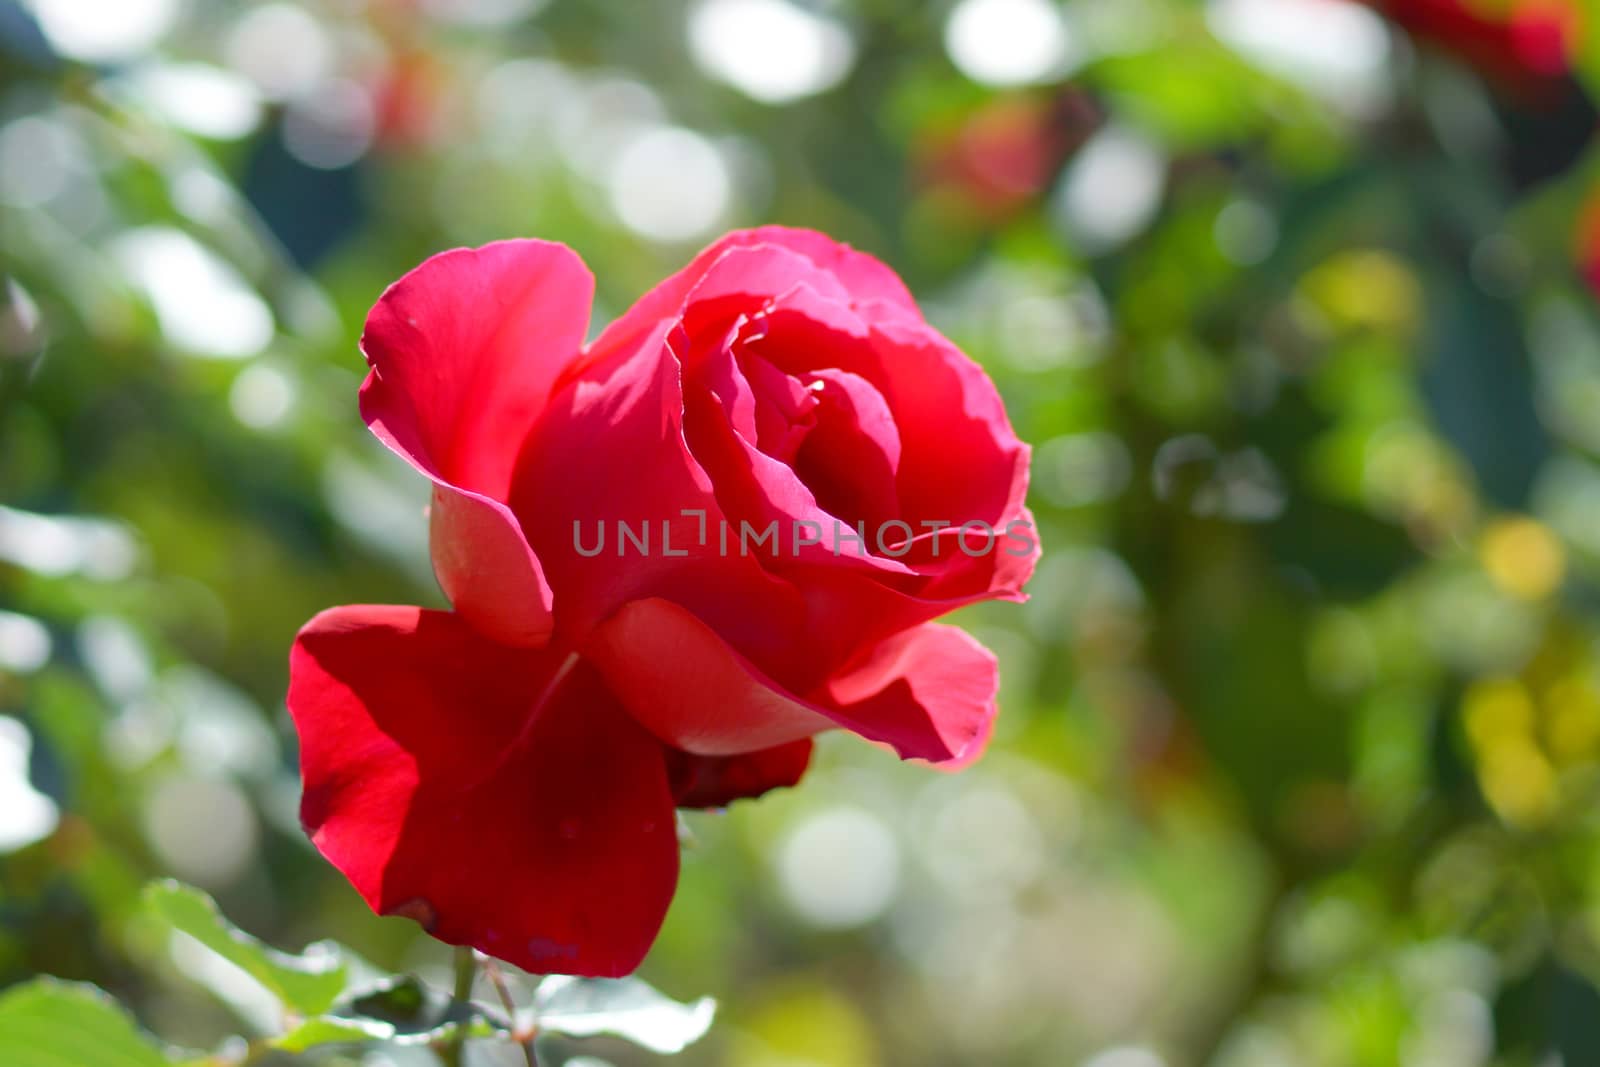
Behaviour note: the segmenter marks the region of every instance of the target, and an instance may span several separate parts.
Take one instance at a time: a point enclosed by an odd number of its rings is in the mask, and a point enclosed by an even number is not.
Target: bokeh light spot
[[[1057,193],[1056,214],[1069,236],[1088,253],[1102,252],[1120,246],[1141,232],[1155,217],[1165,192],[1167,162],[1158,148],[1147,138],[1129,128],[1110,126],[1098,133],[1080,151],[1064,175]]]
[[[29,768],[32,739],[27,727],[14,717],[0,717],[0,854],[11,852],[43,839],[53,833],[59,821],[59,810],[51,799],[35,790],[29,779]]]
[[[715,228],[728,208],[732,190],[729,169],[715,146],[696,132],[676,127],[656,127],[640,134],[622,148],[611,167],[607,183],[612,208],[625,225],[644,236],[661,241],[679,241],[695,238]]]
[[[240,789],[230,782],[193,777],[174,776],[163,779],[148,798],[142,815],[146,836],[166,866],[182,878],[206,888],[219,888],[232,882],[247,868],[255,853],[259,832],[256,814]]]
[[[310,91],[329,75],[334,61],[333,45],[321,23],[302,7],[289,3],[270,3],[250,9],[235,23],[228,35],[224,50],[229,66],[255,82],[267,96],[277,99],[287,99]]]
[[[899,881],[899,848],[892,834],[880,819],[863,809],[839,807],[812,814],[792,829],[778,848],[777,863],[782,892],[796,913],[817,927],[842,928],[862,925],[882,915],[892,900]]]
[[[963,0],[951,12],[944,29],[945,46],[953,63],[964,75],[983,84],[997,86],[1021,85],[1065,76],[1080,56],[1060,7],[1049,0]]]
[[[1356,117],[1370,117],[1386,109],[1393,95],[1390,79],[1390,38],[1382,19],[1371,10],[1346,0],[1211,0],[1207,9],[1207,21],[1216,36],[1256,66],[1317,95],[1338,110]]]
[[[183,232],[163,225],[132,230],[120,237],[113,248],[114,257],[121,263],[131,284],[148,296],[167,341],[190,354],[223,358],[245,358],[261,352],[274,338],[274,318],[264,302],[230,265]]]
[[[1524,600],[1535,601],[1547,597],[1561,585],[1566,571],[1566,553],[1560,541],[1548,527],[1534,519],[1523,517],[1508,517],[1492,521],[1484,531],[1479,548],[1480,559],[1486,571],[1498,587],[1510,595]]]
[[[36,671],[48,661],[54,644],[46,627],[34,618],[16,613],[0,610],[0,669],[24,674]]]
[[[179,0],[27,0],[41,28],[53,47],[63,55],[88,62],[105,62],[125,59],[151,48],[169,31],[180,13]]]
[[[690,12],[688,30],[690,49],[697,63],[709,73],[756,100],[778,104],[817,94],[839,84],[849,73],[856,55],[854,39],[841,23],[782,0],[704,0]]]
[[[294,382],[281,370],[268,364],[253,364],[241,372],[234,382],[229,393],[230,410],[242,424],[257,429],[266,429],[281,423],[293,408],[296,392]]]

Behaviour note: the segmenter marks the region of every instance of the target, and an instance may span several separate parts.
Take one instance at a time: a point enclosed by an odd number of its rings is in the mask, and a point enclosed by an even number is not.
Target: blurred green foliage
[[[1600,34],[1572,38],[1571,72],[1524,77],[1344,0],[817,0],[217,2],[0,0],[0,986],[46,974],[108,988],[163,1040],[237,1059],[283,1022],[257,986],[151,917],[139,890],[153,876],[202,885],[243,928],[280,947],[335,937],[375,963],[450,987],[449,954],[402,919],[377,919],[299,834],[293,741],[281,704],[292,634],[321,607],[350,602],[441,602],[426,564],[423,485],[368,437],[355,412],[362,317],[383,286],[434,250],[530,234],[573,244],[599,277],[598,326],[724,227],[774,221],[818,227],[883,257],[908,279],[931,318],[992,372],[1035,455],[1033,500],[1047,550],[1027,606],[974,609],[962,619],[1002,656],[999,736],[978,767],[949,778],[832,737],[802,788],[686,821],[693,838],[677,900],[643,975],[676,997],[716,996],[723,1015],[681,1063],[741,1067],[997,1064],[1110,1067],[1577,1067],[1600,1062],[1600,326],[1600,212],[1591,207]],[[0,993],[0,1062],[19,1062],[8,1012],[71,1010],[138,1064],[155,1048],[85,987],[56,983]],[[654,1056],[604,1038],[551,1044],[551,1063],[652,1063]],[[428,1063],[428,1051],[397,1046],[365,1063]]]

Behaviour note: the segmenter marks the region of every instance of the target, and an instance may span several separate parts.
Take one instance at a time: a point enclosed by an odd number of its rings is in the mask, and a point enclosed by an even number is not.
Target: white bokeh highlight
[[[127,86],[142,104],[168,123],[195,135],[216,140],[236,140],[253,132],[262,118],[262,102],[256,87],[250,80],[220,68],[200,63],[152,64],[133,73],[127,79]]]
[[[51,46],[62,55],[87,62],[113,62],[131,58],[152,48],[167,34],[181,13],[180,0],[24,0]]]
[[[33,739],[25,725],[15,718],[0,716],[0,854],[12,852],[48,837],[58,825],[60,814],[57,805],[48,797],[34,789],[29,778],[29,765]]]
[[[851,33],[841,23],[783,0],[701,0],[690,13],[688,25],[689,46],[695,61],[708,73],[754,99],[779,105],[822,92],[842,82],[853,66],[857,50]]]
[[[782,839],[777,852],[777,871],[783,895],[795,913],[815,927],[839,929],[863,925],[881,916],[891,904],[899,884],[900,850],[893,834],[881,819],[862,808],[835,807],[805,817]]]
[[[1367,8],[1347,0],[1211,0],[1207,7],[1207,23],[1215,37],[1260,69],[1304,89],[1349,116],[1363,118],[1381,114],[1392,101],[1391,40],[1382,18]]]
[[[95,580],[110,581],[128,577],[139,560],[139,546],[126,527],[112,521],[71,516],[47,516],[0,505],[0,560],[46,577],[60,577],[77,574]]]
[[[261,353],[274,337],[274,322],[270,310],[232,266],[180,230],[162,225],[133,229],[119,238],[112,247],[113,258],[122,265],[130,284],[144,294],[150,302],[165,338],[175,347],[193,355],[227,359],[242,359]]]
[[[335,63],[335,48],[328,32],[318,20],[303,7],[288,2],[275,2],[252,8],[242,15],[229,31],[223,48],[228,66],[253,81],[264,94],[273,99],[288,99],[308,93],[330,76]]]
[[[229,408],[241,424],[254,429],[269,429],[282,423],[292,411],[297,393],[295,381],[283,370],[273,365],[259,362],[246,367],[233,382],[229,392]]]
[[[34,618],[0,609],[0,670],[23,674],[36,671],[48,662],[53,648],[53,642],[47,628]]]
[[[1166,188],[1167,160],[1153,140],[1130,128],[1113,125],[1100,130],[1080,151],[1064,173],[1056,193],[1055,210],[1058,221],[1079,249],[1092,254],[1112,250],[1138,235],[1151,223],[1160,207]]]
[[[728,208],[733,189],[729,167],[714,144],[700,134],[681,127],[663,126],[649,129],[630,139],[618,152],[609,169],[606,186],[613,211],[628,228],[648,238],[665,242],[684,241],[702,236],[719,226]]]
[[[1081,59],[1080,50],[1060,6],[1050,0],[961,0],[949,15],[944,32],[945,47],[953,63],[966,76],[982,84],[994,86],[1021,85],[1065,77]]]

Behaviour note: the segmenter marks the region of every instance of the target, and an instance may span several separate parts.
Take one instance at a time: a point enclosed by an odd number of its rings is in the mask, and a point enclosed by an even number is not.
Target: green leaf
[[[139,1029],[123,1007],[97,987],[45,977],[12,988],[0,995],[0,1063],[8,1067],[165,1067],[170,1061],[149,1037]]]
[[[554,975],[541,983],[535,994],[536,1019],[540,1029],[576,1037],[607,1035],[620,1037],[658,1053],[675,1054],[704,1035],[711,1024],[716,1005],[708,996],[688,1005],[670,999],[639,979],[588,979]]]
[[[342,999],[332,1013],[308,1018],[271,1042],[272,1047],[295,1054],[324,1046],[382,1042],[405,1046],[431,1045],[461,1037],[482,1038],[507,1035],[510,1029],[477,1003],[459,1003],[410,975],[386,977]]]
[[[152,913],[248,973],[296,1013],[315,1016],[328,1010],[346,987],[349,972],[336,947],[322,942],[309,946],[302,955],[291,955],[271,948],[227,922],[209,895],[171,880],[150,884],[144,891],[144,905]]]
[[[300,1053],[325,1045],[344,1045],[388,1041],[394,1036],[393,1027],[381,1022],[325,1016],[317,1016],[303,1021],[270,1042],[273,1048],[292,1053]]]
[[[468,1037],[489,1037],[509,1033],[509,1027],[482,1006],[472,1002],[459,1002],[410,975],[386,978],[341,1002],[336,1016],[361,1026],[387,1028],[386,1040],[405,1045],[429,1044],[454,1037],[460,1029]]]

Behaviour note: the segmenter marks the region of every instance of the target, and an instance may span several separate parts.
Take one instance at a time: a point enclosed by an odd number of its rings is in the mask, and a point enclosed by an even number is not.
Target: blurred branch
[[[1215,1061],[1240,1022],[1245,1019],[1271,984],[1273,938],[1279,912],[1290,891],[1290,882],[1280,875],[1274,875],[1272,886],[1257,916],[1247,944],[1241,946],[1234,980],[1226,998],[1226,1009],[1216,1012],[1192,1037],[1189,1047],[1195,1050],[1191,1062],[1197,1067],[1206,1067]]]
[[[484,966],[485,972],[495,990],[508,1017],[508,1022],[513,1032],[513,1039],[517,1041],[523,1052],[527,1067],[538,1067],[538,1060],[535,1045],[537,1027],[530,1027],[526,1033],[518,1029],[516,1005],[511,995],[503,972],[496,961],[490,957],[485,957]]]

